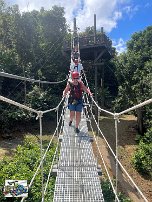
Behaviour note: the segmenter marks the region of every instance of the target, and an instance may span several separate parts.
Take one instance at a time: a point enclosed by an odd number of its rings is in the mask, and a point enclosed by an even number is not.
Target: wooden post
[[[74,18],[74,30],[73,28],[74,32],[75,34],[77,30],[76,25],[76,18]]]
[[[74,48],[77,49],[77,41],[78,43],[77,35],[77,31],[76,22],[76,18],[74,18],[74,30],[73,34],[74,40]]]
[[[101,89],[102,94],[101,103],[101,107],[104,108],[105,97],[104,92],[104,63],[101,68],[102,68],[102,76],[101,80],[102,78]]]
[[[103,27],[101,27],[101,33],[104,34]]]
[[[97,72],[98,72],[97,68],[98,68],[96,64],[95,66],[95,100],[97,103]],[[94,44],[96,44],[96,14],[94,14]],[[95,60],[97,56],[97,53],[95,50],[94,54],[95,56]],[[95,63],[96,63],[96,62],[95,61]]]
[[[97,103],[97,74],[98,70],[97,69],[97,65],[95,65],[95,100]]]
[[[94,44],[96,44],[96,14],[94,14]]]
[[[98,89],[97,85],[98,81],[97,83],[98,75],[97,77],[98,73],[98,65],[97,67],[96,62],[94,62],[95,74],[95,99],[96,103],[98,103],[97,94]],[[97,119],[98,114],[98,110],[96,106],[95,109],[95,115]],[[96,51],[94,53],[96,59],[97,55],[97,52]]]

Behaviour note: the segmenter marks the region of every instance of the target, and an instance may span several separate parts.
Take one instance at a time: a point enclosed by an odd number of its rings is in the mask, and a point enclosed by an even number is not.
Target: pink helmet
[[[79,78],[79,73],[77,72],[72,72],[72,79],[77,78]]]

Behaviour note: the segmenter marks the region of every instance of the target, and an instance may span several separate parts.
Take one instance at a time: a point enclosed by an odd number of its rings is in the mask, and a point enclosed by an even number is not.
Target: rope
[[[144,202],[148,202],[148,201],[145,197],[141,191],[135,183],[128,173],[122,165],[118,159],[117,148],[116,149],[116,156],[114,153],[108,142],[100,129],[96,120],[92,112],[91,110],[91,112],[92,116],[96,124],[98,129],[100,132],[106,143],[113,155],[116,161],[120,166],[130,180],[136,188],[137,190],[143,198],[146,201]],[[133,107],[124,111],[120,112],[121,113],[116,113],[114,114],[114,118],[116,122],[115,123],[116,141],[116,145],[118,148],[117,144],[118,140],[117,139],[118,132],[117,131],[117,124],[119,115],[123,115],[122,114],[130,111],[143,106],[151,103],[152,101],[152,99],[150,99]],[[117,168],[118,170],[117,166],[119,165],[116,165],[116,176],[118,171]],[[116,184],[116,191],[117,189],[117,182]],[[101,109],[98,105],[95,106],[99,107]]]
[[[57,110],[65,98],[63,97],[61,101],[60,102],[57,107],[54,108],[49,110],[43,111],[43,114],[56,110]]]
[[[28,187],[30,188],[28,189],[30,189],[36,176],[37,175],[40,168],[44,160],[49,149],[51,144],[52,144],[53,138],[55,137],[57,130],[58,127],[60,123],[61,119],[63,115],[63,112],[64,108],[63,106],[62,112],[60,116],[60,118],[58,124],[52,137],[48,145],[47,149],[46,149],[44,154],[43,157],[42,157],[38,167],[37,168],[36,172],[34,173],[33,178],[32,178],[30,183]],[[23,197],[21,201],[22,202],[24,201],[25,197]],[[42,196],[43,197],[44,197],[43,193]]]
[[[7,95],[8,99],[14,92],[17,89],[18,86],[24,82],[20,81],[15,87],[13,90],[9,91],[9,94]],[[4,109],[7,110],[9,108],[9,105]],[[3,116],[4,112],[1,114],[1,118]],[[21,96],[21,93],[20,93],[20,96],[18,96],[18,99]],[[21,91],[22,92],[22,91]]]
[[[24,77],[11,74],[6,73],[4,72],[0,72],[0,76],[7,77],[7,78],[11,78],[21,80],[27,81],[35,83],[48,84],[57,84],[62,83],[67,80],[67,78],[61,81],[53,82],[45,81],[37,80],[29,78]]]
[[[110,183],[112,188],[115,195],[115,197],[117,200],[119,202],[119,199],[117,195],[117,192],[116,192],[113,184],[109,173],[105,162],[102,154],[101,153],[100,149],[99,148],[98,141],[95,135],[91,122],[91,120],[89,120],[89,123],[94,137],[97,148],[99,153],[104,166],[106,172]],[[86,113],[87,113],[87,116],[89,116],[88,110]],[[99,129],[98,130],[99,132]]]
[[[42,201],[40,202],[44,202],[44,199],[48,185],[50,177],[54,162],[58,149],[59,143],[59,138],[58,127],[60,123],[60,122],[62,118],[62,123],[61,128],[63,127],[63,118],[64,110],[64,106],[63,106],[61,115],[59,121],[58,120],[57,125],[56,132],[58,137],[58,141],[57,145],[53,158],[51,166],[49,172],[46,184],[44,191],[44,195],[42,197]],[[58,118],[58,110],[57,112],[57,120]],[[61,132],[61,131],[60,129],[60,134]]]
[[[34,109],[31,108],[19,103],[14,101],[2,96],[0,96],[0,100],[8,103],[19,107],[20,108],[22,108],[35,113],[39,115],[40,114],[42,113],[43,114],[53,111],[57,110],[63,101],[64,99],[63,97],[62,99],[58,105],[57,106],[57,107],[44,111],[38,111]]]
[[[115,175],[116,177],[116,184],[115,189],[117,194],[118,186],[118,160],[117,162],[118,158],[118,124],[117,126],[118,122],[118,118],[116,116],[115,118],[115,127],[116,141],[115,139],[116,143],[116,165],[115,163],[116,171]],[[116,197],[115,200],[116,202]]]
[[[93,130],[93,128],[91,122],[91,120],[89,120],[89,123],[94,137],[96,145],[102,161],[108,177],[110,183],[112,188],[115,195],[115,197],[117,200],[119,202],[119,199],[117,195],[117,191],[115,190],[114,186],[110,177],[110,175],[108,171],[107,167],[104,160],[100,150],[99,148],[98,141],[98,137],[97,135],[97,139]],[[99,116],[98,118],[98,126],[99,124]],[[87,99],[88,102],[88,95],[86,95]],[[98,136],[99,134],[99,127],[98,129]],[[88,110],[87,112],[87,113],[89,117]],[[99,113],[100,113],[99,109],[98,112]],[[92,108],[91,111],[92,113]]]
[[[44,196],[42,197],[42,201],[40,202],[44,202],[44,197],[45,197],[48,185],[52,170],[54,164],[55,158],[57,154],[59,145],[59,133],[60,135],[61,134],[63,127],[63,119],[64,109],[64,105],[63,107],[62,111],[63,109],[62,118],[62,124],[60,128],[60,133],[58,132],[58,127],[57,130],[58,141],[57,145],[53,158],[49,172],[47,180],[44,191]],[[57,125],[58,123],[58,109],[57,111]]]
[[[57,145],[53,158],[49,172],[47,180],[44,191],[44,196],[42,198],[42,202],[44,202],[44,197],[45,197],[48,185],[51,174],[54,163],[56,155],[58,150],[59,143],[58,141]]]
[[[104,112],[110,115],[113,115],[114,117],[114,113],[110,112],[99,107],[99,106],[96,102],[92,96],[91,98],[92,100],[96,106],[99,110]]]
[[[152,98],[150,99],[145,101],[130,108],[119,113],[115,113],[115,116],[119,116],[125,113],[129,112],[133,110],[144,106],[148,104],[152,103]]]
[[[2,96],[0,96],[0,100],[8,103],[19,107],[20,108],[22,108],[35,113],[38,114],[41,112],[39,111],[38,111],[24,105],[14,101]]]
[[[106,113],[114,116],[114,113],[108,111],[100,108],[96,102],[95,101],[93,97],[91,95],[91,98],[94,103],[99,110],[105,112]],[[83,71],[84,79],[85,77],[86,86],[90,89],[87,81],[85,73]]]
[[[40,130],[40,143],[41,157],[41,162],[42,160],[41,167],[41,173],[42,183],[41,181],[42,185],[42,198],[44,198],[44,186],[43,181],[44,183],[43,170],[43,144],[42,140],[43,142],[42,137],[42,116],[43,115],[39,116],[39,120]]]
[[[122,165],[121,163],[117,158],[109,144],[102,132],[98,125],[97,124],[97,123],[93,114],[92,112],[92,114],[93,118],[97,126],[98,127],[101,134],[105,141],[106,141],[107,145],[112,153],[115,159],[118,163],[127,176],[136,188],[137,190],[143,198],[145,201],[145,202],[149,202],[147,200],[141,191],[135,183],[128,173]]]
[[[47,153],[50,146],[57,131],[57,129],[60,123],[61,118],[63,114],[63,111],[62,113],[59,120],[58,124],[54,133],[52,137],[46,150],[40,163],[38,167],[36,173],[35,171],[36,175],[34,176],[36,176],[39,169],[42,163],[42,162],[45,158]],[[29,188],[30,188],[33,182],[35,177],[34,178],[33,177],[29,186]]]

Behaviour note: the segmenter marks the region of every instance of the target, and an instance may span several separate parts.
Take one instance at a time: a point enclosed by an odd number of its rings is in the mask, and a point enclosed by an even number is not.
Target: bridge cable
[[[115,200],[117,200],[119,202],[119,199],[117,193],[117,188],[115,189],[113,184],[109,173],[102,155],[100,150],[99,147],[98,141],[99,137],[99,127],[98,128],[97,139],[96,137],[91,123],[91,119],[90,119],[88,111],[86,111],[86,113],[89,118],[89,123],[94,137],[97,148],[101,158],[106,171],[107,175],[109,179],[109,181],[113,190],[115,196]],[[100,112],[99,107],[98,110],[98,121],[97,125],[99,126],[99,116]],[[87,103],[89,103],[88,95],[86,94],[85,93],[86,97]],[[86,84],[87,82],[87,86],[89,89],[88,83],[85,75]],[[90,110],[91,108],[91,113],[93,116],[92,108],[91,106]],[[98,161],[97,163],[97,168],[98,166]]]
[[[29,78],[24,77],[11,74],[3,72],[0,72],[0,76],[11,78],[17,79],[25,81],[28,81],[34,83],[49,84],[58,84],[63,82],[67,80],[67,78],[61,81],[56,81],[52,82],[46,81],[37,80]]]
[[[102,161],[106,172],[110,183],[114,193],[115,197],[117,200],[119,202],[119,197],[118,199],[117,191],[115,189],[112,181],[108,170],[102,154],[99,148],[98,139],[98,135],[96,139],[96,137],[91,123],[91,117],[90,119],[89,114],[87,110],[87,114],[89,118],[89,122],[92,132],[93,136],[95,140],[96,145]],[[91,112],[92,114],[92,110],[91,108]],[[99,132],[99,127],[98,130]],[[87,95],[86,96],[87,98]]]
[[[60,116],[59,121],[55,130],[54,134],[53,134],[51,139],[46,150],[45,151],[44,155],[42,157],[41,155],[41,160],[38,167],[37,168],[36,172],[34,174],[33,179],[32,177],[31,181],[29,185],[29,189],[31,187],[36,176],[37,175],[40,168],[41,167],[43,173],[43,166],[42,168],[43,162],[49,149],[54,137],[57,132],[61,119],[63,115],[63,109],[62,112]],[[42,200],[44,197],[44,185],[42,182]],[[41,134],[42,125],[41,127],[42,123],[40,120],[40,134],[42,139],[42,132]],[[59,104],[57,107],[50,110],[51,111],[58,110],[59,106]],[[41,118],[44,113],[45,112],[41,112],[39,116],[37,117],[40,118]],[[21,201],[22,202],[24,201],[25,197],[23,197]],[[42,149],[42,141],[41,143],[41,151]],[[42,156],[42,153],[41,154]]]
[[[100,133],[103,137],[106,142],[106,143],[113,155],[115,159],[118,163],[127,176],[136,188],[137,190],[138,191],[145,201],[145,202],[149,202],[148,201],[145,197],[141,191],[135,183],[128,173],[122,165],[120,161],[119,161],[117,156],[114,153],[108,142],[105,137],[101,131],[95,118],[92,112],[91,111],[94,120],[100,132]],[[144,101],[144,102],[130,108],[119,113],[114,113],[114,115],[115,121],[119,121],[119,116],[125,113],[133,110],[146,105],[152,103],[152,99],[151,99]],[[96,105],[99,109],[103,111],[104,110],[100,108],[97,104],[96,102]],[[112,113],[105,110],[104,111],[104,112],[108,112],[107,113],[112,115]],[[116,135],[117,137],[117,133],[118,133],[116,129],[115,133],[116,131]],[[117,124],[115,124],[115,127],[117,127]]]

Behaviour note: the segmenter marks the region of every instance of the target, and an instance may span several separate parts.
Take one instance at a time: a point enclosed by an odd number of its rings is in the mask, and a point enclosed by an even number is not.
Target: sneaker
[[[73,121],[69,121],[69,126],[71,126],[72,122]]]
[[[76,133],[79,133],[80,131],[77,127],[75,130]]]

